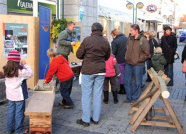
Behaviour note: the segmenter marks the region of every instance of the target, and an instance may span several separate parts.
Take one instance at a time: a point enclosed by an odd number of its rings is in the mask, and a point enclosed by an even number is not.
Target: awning
[[[175,26],[172,28],[177,29],[181,29],[183,28],[179,26]]]

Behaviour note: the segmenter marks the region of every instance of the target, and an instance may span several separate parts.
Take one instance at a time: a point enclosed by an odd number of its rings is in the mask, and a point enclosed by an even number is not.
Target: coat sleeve
[[[28,79],[32,77],[33,75],[33,74],[32,70],[30,66],[26,64],[25,66],[24,64],[24,70],[23,68],[20,72],[20,77],[22,77],[24,79]]]
[[[186,60],[186,46],[185,46],[182,53],[182,59],[181,61],[183,64],[184,60]]]
[[[107,50],[105,58],[105,60],[106,62],[109,58],[111,53],[110,46],[107,40],[107,49],[105,50]]]
[[[52,61],[49,67],[49,69],[46,76],[46,79],[45,83],[49,83],[52,79],[54,74],[56,74],[57,70],[57,64],[56,64]]]
[[[142,48],[143,54],[144,55],[140,57],[139,62],[143,62],[147,60],[149,57],[150,59],[150,48],[149,41],[145,39],[143,39],[143,46]]]
[[[177,39],[175,35],[173,38],[174,42],[173,49],[173,53],[175,53],[177,49]]]
[[[58,43],[58,45],[68,46],[71,45],[71,41],[67,39],[67,33],[64,31],[62,31],[59,36]]]
[[[113,40],[111,44],[112,48],[112,53],[113,55],[117,55],[117,45]]]
[[[86,39],[84,39],[77,51],[76,53],[76,57],[79,59],[84,59],[85,53],[85,51]]]

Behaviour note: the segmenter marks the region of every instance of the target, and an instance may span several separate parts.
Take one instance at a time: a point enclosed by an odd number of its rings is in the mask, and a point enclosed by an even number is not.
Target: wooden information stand
[[[152,126],[164,127],[173,128],[177,128],[179,134],[184,134],[183,128],[171,105],[168,99],[168,98],[170,94],[167,89],[167,86],[166,86],[170,80],[170,78],[169,78],[161,71],[157,74],[154,70],[152,67],[148,72],[149,76],[151,77],[152,81],[140,97],[137,102],[133,104],[131,110],[129,111],[129,115],[133,114],[135,111],[135,113],[129,123],[133,125],[131,129],[134,132],[137,128],[139,125]],[[160,99],[163,101],[164,105],[164,107],[160,109],[154,109],[153,106],[158,99]],[[160,116],[160,112],[162,114],[165,116]],[[153,115],[151,114],[154,113]],[[155,114],[158,113],[159,113],[159,114]]]
[[[39,90],[35,90],[34,93],[29,102],[25,112],[25,115],[29,116],[30,132],[30,134],[37,134],[38,132],[42,134],[51,134],[52,132],[52,114],[53,106],[55,98],[55,90],[54,86],[50,86],[46,87],[43,89],[42,90],[39,86],[43,83],[42,80],[38,82],[39,84],[34,88],[39,88]]]

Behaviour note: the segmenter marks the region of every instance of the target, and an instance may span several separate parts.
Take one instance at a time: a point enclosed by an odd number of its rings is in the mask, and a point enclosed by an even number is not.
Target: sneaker
[[[60,107],[61,106],[62,106],[66,105],[62,102],[59,102]]]
[[[85,127],[87,127],[91,124],[85,122],[81,119],[78,119],[76,122],[76,123]]]
[[[63,108],[66,109],[73,109],[74,106],[72,105],[63,105]]]
[[[99,121],[94,121],[92,117],[90,118],[92,119],[90,119],[93,124],[98,125]]]

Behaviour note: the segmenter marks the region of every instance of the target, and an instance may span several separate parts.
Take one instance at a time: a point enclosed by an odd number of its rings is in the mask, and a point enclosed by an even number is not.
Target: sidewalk
[[[119,103],[114,105],[112,95],[110,92],[109,104],[102,104],[102,110],[101,117],[100,121],[98,125],[91,124],[90,127],[85,128],[77,124],[76,125],[76,120],[81,118],[81,89],[79,85],[77,80],[76,80],[73,87],[72,94],[72,98],[75,104],[75,108],[73,109],[67,110],[58,105],[58,102],[61,101],[61,95],[58,93],[56,96],[53,112],[53,134],[174,134],[178,134],[177,129],[169,128],[152,127],[144,126],[139,126],[134,133],[131,132],[131,125],[129,125],[129,121],[131,118],[131,116],[128,116],[128,112],[132,106],[129,104],[124,102],[126,95],[119,95]],[[181,73],[181,69],[182,65],[178,59],[174,65],[174,87],[169,88],[171,95],[169,99],[174,109],[184,128],[186,134],[186,102],[184,101],[184,97],[186,93],[185,76]],[[0,134],[6,134],[7,111],[7,103],[0,105]],[[184,47],[179,45],[178,52],[180,53]],[[159,100],[154,107],[163,105]],[[25,123],[28,127],[28,119],[26,116]],[[29,92],[32,94],[32,91]]]

